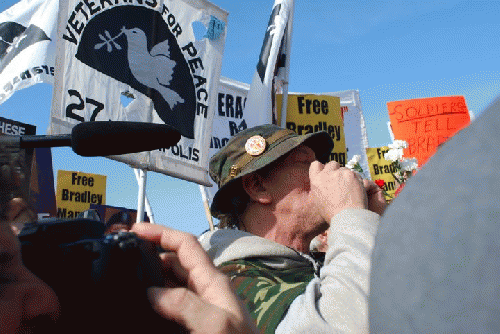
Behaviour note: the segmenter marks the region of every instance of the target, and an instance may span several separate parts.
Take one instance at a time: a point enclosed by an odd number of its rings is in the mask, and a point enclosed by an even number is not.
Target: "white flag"
[[[83,6],[81,0],[68,0],[61,3],[57,56],[58,70],[55,82],[51,116],[51,134],[69,133],[74,125],[88,121],[135,121],[168,124],[178,129],[183,136],[177,145],[165,149],[111,157],[137,168],[159,172],[209,186],[208,167],[208,149],[220,75],[220,69],[226,34],[227,13],[205,0],[149,0],[131,3],[103,1]],[[204,37],[196,39],[192,27],[195,22],[200,22],[208,29]],[[132,97],[132,102],[125,107],[121,102],[122,95]]]
[[[293,16],[294,4],[293,0],[276,0],[274,4],[260,54],[255,74],[254,74],[250,88],[245,109],[246,114],[252,113],[258,115],[259,120],[259,124],[277,124],[275,97],[276,89],[275,83],[278,73],[280,79],[287,78],[289,69],[289,52],[291,44],[292,20]]]
[[[345,142],[347,150],[347,157],[346,161],[348,161],[354,157],[354,155],[360,155],[361,159],[359,163],[363,170],[363,176],[366,178],[371,179],[366,151],[368,147],[368,141],[366,127],[359,95],[359,91],[355,90],[326,93],[322,93],[320,94],[335,96],[340,98],[341,110],[343,117],[344,124]]]
[[[277,115],[275,97],[277,90],[286,95],[287,90],[293,19],[294,0],[275,0],[266,31],[257,66],[251,85],[246,84],[226,78],[221,78],[210,146],[210,157],[227,143],[230,137],[243,130],[257,125],[277,123]],[[208,196],[201,196],[210,202],[218,189],[217,185],[211,181],[212,187],[206,190],[201,189],[202,195],[206,192]]]
[[[56,44],[55,40],[57,25],[57,16],[59,4],[59,0],[22,0],[0,14],[0,103],[4,102],[16,91],[30,86],[37,83],[44,82],[52,84],[54,80],[55,48]]]

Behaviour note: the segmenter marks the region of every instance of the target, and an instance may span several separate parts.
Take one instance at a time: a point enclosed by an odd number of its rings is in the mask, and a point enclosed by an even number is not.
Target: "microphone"
[[[176,144],[181,139],[181,134],[172,126],[165,124],[146,123],[140,122],[110,121],[96,121],[92,122],[84,122],[73,127],[71,134],[51,135],[0,136],[0,143],[18,144],[20,148],[57,147],[66,146],[70,146],[75,153],[81,156],[89,157],[94,156],[100,156],[117,155],[140,152],[169,147]]]

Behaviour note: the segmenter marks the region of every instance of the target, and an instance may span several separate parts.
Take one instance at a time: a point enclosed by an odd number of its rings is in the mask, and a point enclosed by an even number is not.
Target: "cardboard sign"
[[[307,94],[289,94],[288,98],[286,122],[286,127],[301,135],[322,131],[328,132],[332,139],[334,144],[329,160],[334,160],[344,167],[346,163],[346,150],[344,129],[340,105],[340,98],[335,96]],[[278,110],[281,110],[281,105],[282,95],[277,95],[277,102]],[[280,118],[277,123],[280,124]]]
[[[89,209],[91,204],[105,204],[106,200],[106,176],[102,175],[70,171],[59,170],[57,176],[57,188],[56,192],[57,214],[57,218],[75,218],[79,213]]]
[[[408,143],[409,147],[404,151],[404,157],[416,157],[420,167],[436,152],[438,146],[454,135],[458,131],[467,126],[470,122],[470,116],[463,96],[452,96],[446,97],[426,98],[391,102],[387,102],[391,124],[395,139],[404,140]]]
[[[375,148],[367,148],[366,151],[368,159],[368,163],[371,177],[376,183],[378,179],[379,180],[383,180],[385,184],[383,188],[386,192],[388,196],[385,196],[386,200],[390,200],[394,198],[394,195],[397,188],[397,185],[393,174],[395,171],[391,161],[385,159],[384,154],[390,149],[386,146]]]

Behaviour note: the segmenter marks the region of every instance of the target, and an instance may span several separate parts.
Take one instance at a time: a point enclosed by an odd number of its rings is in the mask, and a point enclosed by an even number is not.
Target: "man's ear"
[[[267,191],[263,184],[263,177],[255,173],[251,173],[253,174],[246,175],[242,177],[242,184],[244,191],[249,195],[250,199],[261,204],[270,204],[272,201],[270,194]]]

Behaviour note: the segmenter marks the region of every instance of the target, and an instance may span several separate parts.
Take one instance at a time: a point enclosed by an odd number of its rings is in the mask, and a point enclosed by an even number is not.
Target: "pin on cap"
[[[247,140],[245,145],[245,149],[248,154],[253,156],[257,156],[261,154],[265,151],[266,147],[266,141],[263,137],[259,135],[256,135],[251,137]]]

